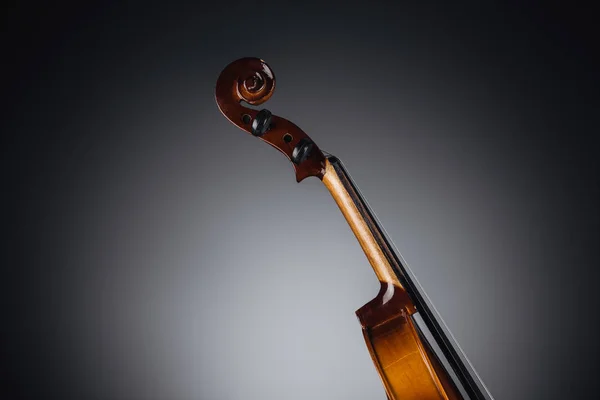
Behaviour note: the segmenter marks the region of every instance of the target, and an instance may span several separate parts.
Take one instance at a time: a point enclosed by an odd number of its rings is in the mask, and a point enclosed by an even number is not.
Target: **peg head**
[[[275,88],[275,76],[272,70],[262,59],[249,57],[239,59],[229,64],[221,73],[217,81],[215,95],[217,104],[223,115],[239,128],[267,143],[281,152],[292,162],[298,183],[311,175],[322,179],[325,169],[325,157],[316,144],[295,124],[281,117],[274,115],[267,109],[257,110],[246,105],[256,106],[261,105],[271,98]]]

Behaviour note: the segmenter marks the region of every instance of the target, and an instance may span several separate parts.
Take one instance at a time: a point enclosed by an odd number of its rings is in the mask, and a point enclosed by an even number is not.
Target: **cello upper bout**
[[[382,281],[378,295],[372,300],[355,312],[362,326],[364,336],[367,346],[384,385],[389,400],[404,399],[442,399],[447,400],[462,399],[457,389],[447,378],[445,373],[434,355],[424,344],[418,333],[410,316],[416,311],[404,289]]]

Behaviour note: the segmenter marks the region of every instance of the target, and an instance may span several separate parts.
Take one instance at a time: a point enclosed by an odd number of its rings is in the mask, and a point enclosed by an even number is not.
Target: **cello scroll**
[[[292,122],[272,114],[268,109],[257,110],[243,105],[242,101],[253,106],[261,105],[271,98],[275,88],[275,75],[269,66],[261,59],[248,57],[239,59],[229,64],[221,73],[217,81],[215,94],[218,106],[223,115],[239,128],[266,142],[284,154],[292,162],[298,183],[311,175],[322,179],[325,172],[325,157],[321,151],[308,135]]]

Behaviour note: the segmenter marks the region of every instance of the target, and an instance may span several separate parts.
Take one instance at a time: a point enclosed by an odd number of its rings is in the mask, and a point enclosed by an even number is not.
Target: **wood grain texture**
[[[334,199],[351,228],[366,256],[380,282],[390,283],[401,288],[401,285],[388,259],[385,255],[374,233],[370,228],[365,218],[364,213],[359,210],[358,205],[343,181],[343,177],[338,174],[330,162],[326,158],[325,163],[325,173],[322,180]]]
[[[394,400],[402,399],[451,400],[463,399],[437,359],[417,330],[410,314],[412,307],[410,300],[404,290],[393,285],[382,282],[380,291],[375,298],[356,311],[369,352],[381,379],[389,399]]]

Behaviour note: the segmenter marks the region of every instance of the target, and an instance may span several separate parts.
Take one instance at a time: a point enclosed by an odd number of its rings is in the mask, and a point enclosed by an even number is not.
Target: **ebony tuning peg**
[[[308,158],[314,145],[314,142],[308,138],[302,138],[298,143],[293,150],[291,160],[297,165],[301,163]]]
[[[253,135],[259,137],[263,135],[267,132],[270,127],[272,114],[269,110],[265,109],[261,109],[257,114],[255,118],[252,122],[251,129]]]

